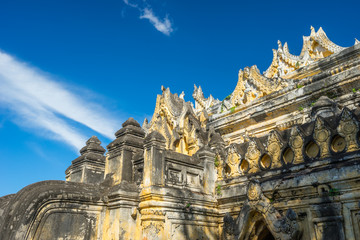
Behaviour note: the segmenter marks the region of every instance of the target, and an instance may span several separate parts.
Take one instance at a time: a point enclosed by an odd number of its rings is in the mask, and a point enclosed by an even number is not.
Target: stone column
[[[111,143],[107,147],[109,154],[106,165],[106,176],[111,176],[115,185],[123,181],[133,182],[133,169],[132,158],[135,153],[143,150],[144,138],[145,134],[140,125],[137,121],[130,117],[127,121],[122,124],[123,128],[119,130],[115,133],[116,139]]]
[[[164,186],[165,182],[164,171],[164,161],[163,152],[165,149],[165,139],[158,131],[153,131],[145,138],[144,151],[144,172],[143,187],[156,186]]]
[[[215,166],[215,155],[211,150],[209,147],[205,146],[206,147],[201,148],[198,152],[199,159],[202,161],[204,168],[204,185],[203,183],[205,193],[210,194],[214,194],[215,192],[215,183],[216,179]]]

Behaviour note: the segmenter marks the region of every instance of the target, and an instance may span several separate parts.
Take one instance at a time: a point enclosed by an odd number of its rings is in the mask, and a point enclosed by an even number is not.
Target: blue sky
[[[201,85],[206,96],[211,95],[221,100],[232,92],[236,84],[239,69],[256,64],[262,72],[270,65],[272,58],[272,49],[277,47],[277,40],[288,43],[291,54],[299,54],[302,46],[302,35],[310,35],[310,25],[314,26],[316,30],[321,26],[333,42],[345,47],[354,45],[354,38],[360,38],[360,22],[358,18],[359,1],[264,1],[218,1],[102,0],[74,0],[50,1],[0,0],[0,143],[1,181],[0,196],[16,192],[25,186],[34,182],[53,179],[64,180],[64,171],[78,155],[79,147],[83,146],[87,138],[97,135],[105,147],[113,138],[113,134],[127,118],[132,116],[142,124],[145,117],[151,117],[155,106],[156,95],[161,93],[161,86],[170,87],[172,92],[185,92],[186,101],[192,101],[193,84]]]

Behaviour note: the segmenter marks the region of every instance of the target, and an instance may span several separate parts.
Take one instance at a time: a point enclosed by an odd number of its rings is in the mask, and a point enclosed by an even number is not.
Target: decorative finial
[[[310,36],[315,36],[316,32],[315,34],[315,30],[313,26],[311,26],[310,29],[311,29],[311,33]]]

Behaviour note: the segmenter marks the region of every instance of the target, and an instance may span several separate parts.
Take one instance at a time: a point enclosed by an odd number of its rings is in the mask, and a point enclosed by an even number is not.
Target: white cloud
[[[130,4],[129,0],[123,0],[125,4],[134,8],[137,8],[139,6],[137,4],[131,3]]]
[[[172,24],[167,15],[162,21],[160,18],[155,15],[151,7],[149,7],[149,4],[144,1],[146,3],[147,7],[140,7],[138,4],[130,3],[129,0],[123,0],[125,4],[131,7],[138,9],[140,12],[140,19],[146,19],[159,31],[164,34],[168,36],[173,32]]]
[[[14,121],[19,125],[29,128],[34,128],[42,131],[49,137],[64,141],[68,144],[78,149],[84,146],[86,137],[73,127],[68,120],[70,119],[88,127],[101,134],[109,138],[113,138],[115,130],[118,126],[115,120],[110,117],[106,110],[94,103],[86,101],[65,88],[64,86],[56,82],[48,76],[23,63],[18,61],[9,55],[0,51],[0,104],[8,108],[14,113],[15,117]]]
[[[140,19],[148,19],[150,22],[156,29],[164,34],[169,36],[171,32],[173,32],[172,26],[170,21],[167,16],[162,20],[161,20],[156,16],[154,14],[151,8],[146,8],[143,10],[143,14],[140,17]]]

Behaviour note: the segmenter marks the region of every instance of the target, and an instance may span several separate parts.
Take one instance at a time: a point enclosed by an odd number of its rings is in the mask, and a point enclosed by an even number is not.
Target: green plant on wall
[[[230,112],[232,113],[235,112],[235,106],[234,106],[230,108]]]
[[[316,103],[318,100],[319,99],[314,99],[309,105],[309,107],[313,107]]]
[[[217,155],[216,157],[215,155],[215,159],[214,163],[215,167],[218,167],[220,164],[220,162]]]
[[[221,185],[219,184],[217,185],[215,191],[216,189],[216,195],[221,196],[222,192],[221,191]]]
[[[330,188],[329,192],[329,196],[333,196],[340,195],[340,193],[338,189],[334,188]]]

